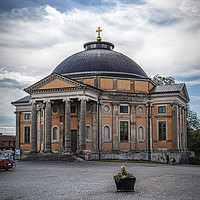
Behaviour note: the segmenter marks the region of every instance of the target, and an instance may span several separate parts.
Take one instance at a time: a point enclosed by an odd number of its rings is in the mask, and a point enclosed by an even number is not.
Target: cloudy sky
[[[200,8],[200,1],[196,0],[169,0],[165,1],[157,0],[100,0],[98,1],[87,0],[0,0],[0,98],[0,132],[11,134],[15,134],[15,121],[14,108],[10,103],[27,95],[23,89],[50,74],[57,65],[67,57],[75,53],[83,50],[83,43],[94,40],[97,38],[96,30],[99,25],[103,31],[101,35],[103,40],[115,43],[115,50],[127,55],[140,65],[149,76],[152,77],[157,74],[164,76],[171,76],[175,78],[176,82],[185,82],[187,86],[191,101],[190,102],[191,108],[200,114]]]

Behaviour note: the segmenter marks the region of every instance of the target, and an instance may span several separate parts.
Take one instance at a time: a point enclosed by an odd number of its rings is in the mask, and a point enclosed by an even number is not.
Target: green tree
[[[200,131],[195,131],[193,132],[189,132],[188,135],[188,149],[195,152],[195,156],[196,156],[200,157]]]
[[[156,75],[152,78],[153,82],[157,85],[172,85],[170,84],[175,83],[175,79],[172,77],[165,77],[158,74]]]
[[[187,121],[187,125],[188,131],[191,130],[199,130],[200,128],[200,119],[195,111],[191,109],[189,105],[187,104],[186,112],[187,116],[186,115]]]

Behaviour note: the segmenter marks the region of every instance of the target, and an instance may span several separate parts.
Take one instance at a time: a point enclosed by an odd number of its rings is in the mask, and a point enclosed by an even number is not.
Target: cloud
[[[199,83],[200,65],[200,2],[193,0],[186,0],[174,1],[175,0],[162,1],[158,0],[130,1],[103,0],[102,4],[86,6],[73,3],[73,10],[66,6],[65,12],[58,11],[55,6],[48,5],[35,7],[16,8],[9,12],[1,12],[0,17],[0,88],[1,96],[0,105],[4,107],[0,112],[0,118],[6,117],[14,119],[13,111],[14,109],[10,104],[10,102],[26,95],[21,89],[36,82],[42,78],[50,74],[57,65],[67,57],[79,51],[83,50],[83,43],[96,39],[96,30],[99,25],[104,30],[101,34],[103,40],[115,43],[115,50],[123,53],[131,58],[140,65],[149,76],[153,76],[159,74],[166,76],[186,78],[197,76],[196,80],[186,82],[191,87]],[[11,114],[5,116],[3,114],[9,111]],[[7,126],[5,121],[4,126]]]

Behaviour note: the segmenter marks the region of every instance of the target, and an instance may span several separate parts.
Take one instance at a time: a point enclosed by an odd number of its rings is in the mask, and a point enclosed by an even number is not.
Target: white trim
[[[23,144],[31,144],[31,125],[24,125],[23,128]],[[25,127],[30,127],[30,143],[25,143]]]
[[[23,120],[26,121],[31,121],[31,112],[24,112],[23,115]],[[25,115],[28,114],[30,114],[30,119],[25,119]]]
[[[57,114],[59,113],[59,106],[57,105],[53,105],[52,108],[52,114],[56,115]],[[56,111],[58,112],[54,112],[53,110],[56,106],[58,110]]]
[[[60,133],[59,135],[60,131],[60,130],[58,126],[56,125],[54,125],[51,129],[51,139],[52,137],[51,141],[54,142],[59,142],[59,137]],[[57,135],[58,133],[57,138],[55,141],[53,138],[53,129],[56,128],[58,129],[58,132]]]
[[[145,140],[145,135],[146,137],[145,133],[145,129],[143,125],[140,125],[137,127],[137,142],[144,142]],[[142,127],[144,131],[144,138],[141,140],[138,139],[139,137],[139,128]]]
[[[111,110],[111,106],[108,104],[104,104],[102,107],[103,112],[105,113],[109,113]],[[104,108],[106,106],[110,107],[109,108],[109,111],[105,111]]]
[[[157,114],[160,115],[166,115],[167,113],[167,105],[165,103],[164,105],[160,104],[162,105],[157,105]],[[159,106],[160,107],[165,107],[166,111],[165,113],[158,113],[159,108],[158,110]]]
[[[141,115],[144,114],[145,110],[144,106],[140,105],[138,106],[137,107],[137,113]],[[142,108],[143,110],[143,112],[141,113],[139,112],[139,108]]]
[[[120,104],[119,107],[119,114],[128,114],[126,115],[130,114],[130,108],[129,104]],[[128,113],[121,113],[120,111],[120,107],[123,106],[127,106],[128,108]]]
[[[86,132],[87,136],[86,134],[87,138],[86,136],[86,142],[92,142],[92,126],[90,124],[86,124]],[[91,132],[91,139],[88,139],[88,136],[87,127],[89,127]]]
[[[103,132],[102,138],[102,142],[111,142],[112,140],[111,128],[110,125],[106,124],[102,127],[102,134]],[[109,127],[110,131],[110,139],[108,140],[103,139],[105,138],[105,134],[104,129],[106,126]]]
[[[120,122],[123,121],[127,121],[128,123],[128,141],[121,141],[124,142],[130,142],[130,120],[121,120],[120,118],[119,123],[119,142],[121,142],[120,137]]]
[[[157,120],[157,141],[164,142],[168,140],[168,120]],[[158,123],[160,122],[166,122],[166,140],[159,140],[159,132]]]

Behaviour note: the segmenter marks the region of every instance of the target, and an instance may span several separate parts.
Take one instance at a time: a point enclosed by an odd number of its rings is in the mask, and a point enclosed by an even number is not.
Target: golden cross
[[[97,41],[101,41],[100,32],[102,32],[102,29],[101,31],[100,27],[97,28],[99,29],[95,31],[99,33],[98,34]]]

